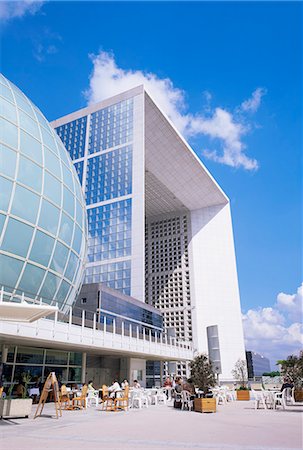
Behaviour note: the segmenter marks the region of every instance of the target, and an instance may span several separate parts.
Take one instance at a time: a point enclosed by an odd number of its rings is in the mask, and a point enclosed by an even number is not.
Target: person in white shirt
[[[121,388],[118,382],[118,380],[114,380],[112,385],[108,387],[108,391],[110,395],[111,398],[115,398],[117,392],[121,391]]]
[[[141,387],[140,383],[136,380],[133,381],[133,386],[135,389],[139,389]]]
[[[122,382],[121,386],[123,390],[124,389],[128,386],[129,386],[129,384],[127,380],[126,379]]]

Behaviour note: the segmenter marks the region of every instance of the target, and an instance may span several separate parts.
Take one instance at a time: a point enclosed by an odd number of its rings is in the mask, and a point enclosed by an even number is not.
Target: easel
[[[34,419],[39,416],[41,416],[44,406],[45,403],[48,397],[49,393],[53,391],[55,407],[56,411],[56,417],[58,420],[58,410],[61,418],[62,414],[61,407],[61,405],[59,393],[59,387],[55,372],[51,372],[48,376],[45,382],[40,398],[34,418]]]

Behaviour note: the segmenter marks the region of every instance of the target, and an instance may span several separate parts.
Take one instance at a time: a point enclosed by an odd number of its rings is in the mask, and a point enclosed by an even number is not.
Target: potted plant
[[[232,372],[233,375],[236,380],[240,383],[240,387],[236,389],[237,395],[237,400],[241,400],[242,401],[246,400],[250,400],[250,394],[249,390],[247,386],[247,378],[248,380],[247,371],[247,365],[245,360],[239,359],[238,359]]]
[[[293,355],[288,356],[286,360],[280,360],[276,363],[281,365],[281,373],[284,378],[288,380],[293,385],[295,389],[294,393],[295,401],[298,402],[303,402],[303,351],[300,351],[299,356]]]
[[[195,386],[197,386],[203,393],[201,398],[194,398],[194,405],[195,411],[202,412],[216,412],[216,398],[211,398],[212,396],[210,388],[216,385],[215,375],[212,366],[211,362],[206,354],[202,354],[197,356],[196,356],[190,364],[191,374],[191,378]]]
[[[29,373],[23,373],[22,376],[23,386],[22,393],[20,398],[15,398],[11,395],[15,384],[11,384],[9,388],[8,393],[6,398],[0,398],[0,418],[7,417],[28,417],[31,412],[32,403],[32,399],[27,397],[27,391],[28,385],[31,379]]]

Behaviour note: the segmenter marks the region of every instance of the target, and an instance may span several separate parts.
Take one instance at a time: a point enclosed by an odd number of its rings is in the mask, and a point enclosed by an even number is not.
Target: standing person
[[[117,379],[115,379],[114,381],[113,379],[112,385],[108,387],[108,391],[110,395],[111,398],[115,398],[117,392],[121,391],[121,388]]]
[[[133,382],[133,386],[136,390],[137,389],[141,388],[141,386],[139,382],[137,381],[139,380],[134,380]]]

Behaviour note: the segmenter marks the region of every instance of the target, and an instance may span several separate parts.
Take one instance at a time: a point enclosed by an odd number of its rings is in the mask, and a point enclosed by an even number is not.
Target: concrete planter
[[[209,412],[216,412],[216,399],[214,398],[195,398],[194,401],[194,410],[197,412],[204,412],[202,413]]]
[[[239,390],[235,391],[237,392],[237,400],[242,401],[249,401],[250,399],[250,391],[248,390]]]
[[[17,398],[19,399],[0,399],[0,417],[27,417],[30,415],[31,411],[32,403],[32,399],[23,399]]]

